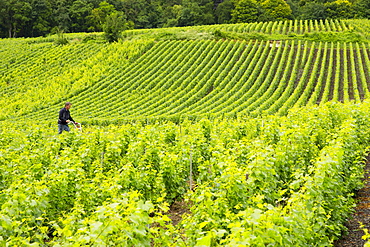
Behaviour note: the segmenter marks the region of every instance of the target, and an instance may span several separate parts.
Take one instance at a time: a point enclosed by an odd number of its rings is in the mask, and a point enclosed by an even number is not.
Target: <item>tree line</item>
[[[170,27],[249,22],[264,21],[271,21],[291,19],[331,19],[370,18],[370,0],[103,0],[0,0],[0,37],[31,37],[44,36],[51,33],[66,32],[97,32],[104,31],[108,33],[116,30]]]

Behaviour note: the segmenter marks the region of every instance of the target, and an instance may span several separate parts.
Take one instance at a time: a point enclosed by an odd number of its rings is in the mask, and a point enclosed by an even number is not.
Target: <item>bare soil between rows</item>
[[[342,235],[342,238],[334,242],[334,247],[363,247],[366,241],[361,238],[365,234],[363,229],[367,229],[370,230],[370,156],[368,156],[365,168],[364,187],[357,192],[356,197],[357,205],[354,212],[346,223],[345,225],[348,229],[348,231]]]
[[[175,225],[177,225],[182,219],[183,214],[185,213],[190,214],[190,204],[184,201],[185,200],[181,200],[179,201],[175,201],[170,207],[170,209],[168,213],[168,217],[172,220],[172,224]]]

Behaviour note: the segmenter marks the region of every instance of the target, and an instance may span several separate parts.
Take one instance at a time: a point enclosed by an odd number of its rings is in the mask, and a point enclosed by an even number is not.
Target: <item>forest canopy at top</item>
[[[319,1],[307,0],[108,0],[104,1],[100,0],[1,0],[0,5],[0,38],[11,37],[37,37],[59,32],[82,32],[103,31],[107,23],[119,23],[122,30],[129,29],[155,28],[181,26],[187,26],[217,24],[295,19],[333,19],[370,18],[370,0],[323,0]]]

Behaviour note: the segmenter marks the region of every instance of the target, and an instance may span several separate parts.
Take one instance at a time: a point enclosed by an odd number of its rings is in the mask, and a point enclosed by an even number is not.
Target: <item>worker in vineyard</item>
[[[61,134],[64,131],[70,131],[68,124],[68,123],[73,122],[74,122],[73,118],[71,117],[69,109],[70,109],[72,105],[70,102],[66,102],[65,105],[59,112],[58,126],[59,132],[57,133]]]

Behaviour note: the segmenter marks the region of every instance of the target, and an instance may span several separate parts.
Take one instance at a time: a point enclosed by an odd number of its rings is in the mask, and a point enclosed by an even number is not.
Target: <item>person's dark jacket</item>
[[[59,115],[58,124],[62,124],[65,125],[68,123],[65,121],[69,120],[73,122],[74,122],[74,121],[70,115],[69,109],[68,111],[66,108],[62,108],[59,112]]]

